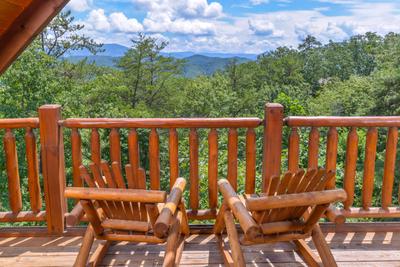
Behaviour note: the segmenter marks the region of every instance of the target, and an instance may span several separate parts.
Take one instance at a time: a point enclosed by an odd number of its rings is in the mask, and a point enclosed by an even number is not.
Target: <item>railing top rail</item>
[[[139,119],[127,118],[73,118],[60,121],[61,125],[68,128],[250,128],[257,127],[262,124],[262,120],[258,118],[148,118],[144,119],[138,118]]]
[[[0,129],[8,129],[25,128],[29,127],[30,128],[38,128],[39,126],[39,119],[37,118],[9,118],[11,119],[5,118],[7,119],[0,119]]]
[[[328,116],[291,116],[284,119],[285,125],[292,127],[400,127],[400,116],[376,116],[354,117]]]

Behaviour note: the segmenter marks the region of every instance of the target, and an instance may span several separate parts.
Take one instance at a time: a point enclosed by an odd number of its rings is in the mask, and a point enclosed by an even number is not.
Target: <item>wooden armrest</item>
[[[225,201],[235,217],[239,220],[239,223],[242,229],[246,236],[250,238],[255,238],[261,234],[261,228],[250,215],[248,210],[241,201],[235,191],[230,184],[226,179],[222,179],[218,181],[219,189],[223,196]]]
[[[250,195],[247,195],[246,204],[248,209],[252,211],[261,211],[271,209],[293,207],[309,206],[332,203],[339,201],[344,201],[348,198],[346,192],[342,189],[337,189],[333,190],[327,190],[314,192],[310,192],[291,194],[286,194],[274,196],[268,196],[254,197]]]
[[[166,237],[168,233],[169,226],[172,218],[182,198],[183,192],[185,188],[186,184],[186,179],[179,177],[175,182],[173,186],[165,204],[162,209],[154,227],[154,232],[157,237],[162,238]]]
[[[70,212],[65,215],[67,226],[71,227],[77,225],[80,221],[84,214],[84,211],[82,206],[80,202],[77,202],[77,203]]]
[[[158,203],[165,202],[166,196],[166,192],[153,190],[133,189],[104,188],[94,188],[72,187],[67,187],[64,194],[66,198],[70,198],[92,200],[120,201],[134,202],[149,203]]]

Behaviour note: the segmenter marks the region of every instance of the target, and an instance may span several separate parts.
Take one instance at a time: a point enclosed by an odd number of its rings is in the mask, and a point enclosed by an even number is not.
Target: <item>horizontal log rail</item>
[[[400,125],[400,116],[372,116],[358,117],[324,116],[291,116],[284,119],[284,124],[290,127],[396,127]]]
[[[301,138],[304,128],[309,128],[308,140],[302,140],[308,143],[308,168],[318,167],[318,163],[325,160],[325,168],[336,171],[338,160],[338,147],[339,139],[343,138],[339,133],[338,129],[347,128],[346,147],[344,158],[344,166],[343,189],[347,192],[348,198],[343,204],[343,208],[331,210],[326,214],[328,219],[335,222],[344,222],[337,217],[358,218],[394,218],[400,216],[399,208],[394,206],[393,200],[397,198],[400,202],[400,194],[396,197],[394,193],[396,160],[398,139],[398,129],[400,125],[400,116],[338,117],[300,117],[296,116],[284,118],[283,124],[291,129],[288,142],[288,169],[294,171],[298,169],[300,164],[300,148]],[[384,163],[380,196],[375,194],[376,180],[380,180],[375,177],[377,152],[384,153]],[[362,182],[361,207],[353,207],[356,191],[356,176],[362,172]],[[364,159],[362,169],[359,168],[360,144],[358,129],[366,130]],[[326,156],[324,160],[320,158],[321,141],[324,137],[326,141]],[[386,141],[384,150],[378,151],[379,135],[383,133]],[[373,197],[381,197],[380,206],[376,207],[372,204]],[[327,129],[327,136],[321,136],[321,128]],[[337,185],[333,183],[328,186],[333,188]]]
[[[116,118],[70,118],[59,122],[61,126],[69,128],[147,128],[158,128],[162,129],[175,128],[238,128],[257,127],[262,124],[262,120],[258,118],[146,118],[142,119]]]
[[[0,129],[8,129],[27,128],[39,128],[39,119],[37,118],[14,118],[10,119],[0,119]]]

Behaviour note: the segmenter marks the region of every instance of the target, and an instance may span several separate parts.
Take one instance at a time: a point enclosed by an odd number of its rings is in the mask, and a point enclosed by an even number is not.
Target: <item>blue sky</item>
[[[217,52],[230,53],[259,53],[274,49],[279,46],[289,46],[296,47],[306,35],[311,34],[324,43],[330,40],[339,41],[356,34],[360,34],[370,31],[383,35],[389,32],[400,32],[400,0],[391,1],[353,0],[310,0],[306,1],[286,0],[241,0],[237,1],[229,0],[218,1],[206,0],[71,0],[65,9],[70,9],[78,22],[85,25],[84,33],[102,43],[116,43],[129,46],[131,40],[139,31],[169,42],[166,51]]]

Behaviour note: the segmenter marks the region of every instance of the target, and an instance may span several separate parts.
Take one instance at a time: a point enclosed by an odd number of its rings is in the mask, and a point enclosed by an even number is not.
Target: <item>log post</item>
[[[44,105],[39,108],[40,132],[40,138],[42,162],[42,169],[44,181],[44,185],[46,206],[46,213],[48,232],[54,234],[62,234],[64,230],[64,216],[66,209],[66,202],[64,197],[65,181],[64,156],[64,150],[62,129],[59,125],[59,121],[61,118],[61,105]]]
[[[275,175],[280,175],[281,167],[280,168],[281,162],[282,138],[283,118],[283,113],[284,107],[280,104],[272,103],[268,103],[265,107],[264,131],[263,144],[263,172],[262,170],[263,178],[263,192],[268,192],[271,177]]]

